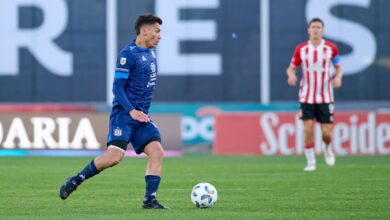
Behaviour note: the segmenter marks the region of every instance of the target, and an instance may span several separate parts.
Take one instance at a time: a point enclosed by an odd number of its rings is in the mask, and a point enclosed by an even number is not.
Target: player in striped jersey
[[[318,18],[314,18],[309,23],[308,32],[309,36],[309,40],[297,46],[292,59],[290,65],[287,69],[288,84],[295,87],[297,80],[296,70],[300,65],[302,69],[302,75],[300,83],[299,95],[300,109],[300,117],[303,121],[304,125],[304,134],[305,154],[307,161],[307,166],[303,169],[306,171],[312,171],[316,170],[316,163],[314,149],[314,119],[321,124],[322,138],[324,143],[323,148],[326,163],[330,166],[335,165],[335,157],[331,147],[334,104],[333,89],[341,87],[342,83],[342,69],[339,60],[338,49],[334,44],[327,40],[323,39],[324,27],[324,22]],[[336,71],[334,75],[332,65]]]

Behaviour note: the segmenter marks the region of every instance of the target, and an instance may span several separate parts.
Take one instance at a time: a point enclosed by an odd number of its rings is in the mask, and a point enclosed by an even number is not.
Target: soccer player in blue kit
[[[137,34],[136,39],[125,47],[119,54],[117,61],[113,86],[114,99],[112,111],[110,117],[109,132],[107,140],[107,151],[102,155],[97,157],[93,160],[81,171],[76,175],[70,178],[64,183],[60,189],[59,196],[64,200],[85,180],[94,176],[105,169],[116,165],[121,161],[125,154],[128,143],[131,143],[137,154],[145,153],[148,157],[145,179],[146,183],[146,190],[142,208],[151,209],[164,209],[168,208],[157,202],[156,195],[161,178],[162,161],[164,152],[161,144],[160,133],[154,122],[149,118],[148,113],[156,83],[157,75],[157,65],[154,49],[160,41],[160,26],[162,23],[162,19],[151,14],[143,14],[138,17],[135,23],[135,27]]]

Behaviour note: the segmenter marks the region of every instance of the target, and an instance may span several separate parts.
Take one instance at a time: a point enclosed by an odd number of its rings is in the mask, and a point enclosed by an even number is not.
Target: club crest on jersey
[[[120,63],[121,65],[125,65],[127,60],[126,57],[121,57],[120,59]]]
[[[122,136],[122,130],[118,127],[116,128],[115,128],[113,133],[115,137],[116,136]]]

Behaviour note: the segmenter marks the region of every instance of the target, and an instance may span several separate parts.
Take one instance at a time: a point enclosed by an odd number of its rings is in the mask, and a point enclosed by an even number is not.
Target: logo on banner
[[[0,149],[51,149],[99,149],[101,146],[94,131],[94,127],[91,121],[93,117],[89,117],[79,118],[66,116],[62,117],[37,117],[29,113],[24,119],[17,116],[11,116],[11,118],[4,117],[0,117]],[[75,125],[75,130],[70,128],[72,123]],[[71,130],[73,133],[69,134]],[[6,127],[2,125],[7,125]]]

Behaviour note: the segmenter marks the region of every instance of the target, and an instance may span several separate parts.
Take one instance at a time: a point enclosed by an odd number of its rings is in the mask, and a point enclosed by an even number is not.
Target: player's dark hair
[[[139,15],[135,22],[135,26],[134,26],[137,34],[138,36],[140,34],[140,30],[142,26],[146,24],[151,25],[157,23],[161,25],[163,23],[161,18],[157,16],[153,15],[149,13],[147,13]]]
[[[313,22],[319,22],[323,25],[321,26],[324,27],[324,23],[322,19],[318,18],[315,18],[311,19],[308,25],[309,28]]]

